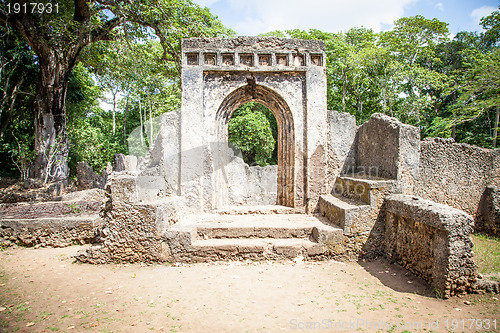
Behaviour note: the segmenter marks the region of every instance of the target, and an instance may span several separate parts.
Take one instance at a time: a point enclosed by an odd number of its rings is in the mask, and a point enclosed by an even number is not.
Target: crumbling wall
[[[497,163],[499,151],[477,147],[472,145],[455,143],[449,139],[432,138],[422,141],[420,151],[419,179],[415,190],[415,194],[427,199],[448,205],[464,211],[477,217],[479,203],[487,185],[496,184],[498,170]]]
[[[249,166],[239,157],[233,157],[230,163],[223,168],[224,176],[227,177],[228,195],[228,201],[229,205],[272,205],[276,204],[277,192],[277,165],[261,167],[259,166]]]
[[[404,124],[395,118],[382,114],[377,113],[372,115],[368,121],[359,127],[358,133],[356,155],[356,171],[374,176],[398,180],[398,190],[402,193],[409,194],[413,193],[418,173],[420,142],[420,132],[418,128]]]
[[[98,238],[95,245],[80,253],[75,257],[82,262],[97,264],[119,262],[164,262],[170,257],[169,248],[165,244],[162,239],[168,226],[177,222],[184,212],[184,201],[182,197],[170,197],[155,201],[141,203],[134,200],[134,197],[123,192],[130,192],[129,188],[135,184],[132,179],[115,177],[108,183],[107,190],[108,200],[102,213],[103,217],[103,223],[97,230]]]
[[[328,136],[328,142],[329,158],[327,162],[327,177],[326,179],[327,193],[330,193],[333,189],[337,177],[342,173],[351,172],[355,167],[355,150],[356,146],[355,143],[357,129],[355,116],[345,112],[342,113],[335,111],[328,110],[328,123],[329,127]]]
[[[397,194],[386,198],[384,219],[385,237],[382,248],[386,257],[391,260],[396,262],[426,280],[434,287],[438,294],[446,298],[459,293],[472,291],[476,280],[476,266],[474,262],[472,249],[473,245],[470,235],[473,231],[473,220],[471,216],[457,209],[441,204],[413,196]]]
[[[500,189],[496,186],[487,186],[483,194],[479,204],[478,211],[478,215],[476,219],[475,228],[476,231],[483,232],[500,237]]]
[[[0,220],[0,246],[7,246],[14,244],[31,247],[64,247],[74,245],[78,245],[91,243],[95,241],[95,235],[94,230],[101,224],[101,219],[97,216],[75,217],[60,217],[36,219],[22,219]]]
[[[79,190],[86,190],[96,188],[100,189],[104,189],[105,183],[105,177],[102,176],[95,173],[90,165],[83,161],[77,162],[77,180],[76,184]]]

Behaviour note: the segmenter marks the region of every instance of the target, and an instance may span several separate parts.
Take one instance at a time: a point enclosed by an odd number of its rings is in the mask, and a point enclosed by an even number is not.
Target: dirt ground
[[[356,263],[324,262],[238,262],[184,265],[110,265],[94,266],[75,263],[72,256],[84,246],[65,248],[12,248],[0,252],[0,331],[11,332],[146,332],[153,331],[176,332],[270,332],[292,331],[397,332],[500,332],[500,309],[498,295],[470,295],[444,300],[434,297],[432,291],[416,278],[400,268],[383,260]]]

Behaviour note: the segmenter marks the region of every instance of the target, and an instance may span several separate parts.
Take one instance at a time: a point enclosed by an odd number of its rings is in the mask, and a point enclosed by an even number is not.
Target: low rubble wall
[[[385,238],[383,246],[384,254],[389,260],[396,262],[430,283],[435,289],[437,294],[445,298],[461,293],[473,291],[476,278],[476,266],[473,260],[472,242],[470,235],[473,231],[473,220],[471,216],[460,210],[441,204],[413,196],[397,194],[387,198],[385,206]]]

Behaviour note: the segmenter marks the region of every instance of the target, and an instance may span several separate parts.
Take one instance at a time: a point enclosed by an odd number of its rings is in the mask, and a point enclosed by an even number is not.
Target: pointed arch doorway
[[[228,124],[234,111],[240,106],[251,101],[257,102],[269,108],[276,119],[278,127],[278,161],[277,184],[277,193],[276,204],[295,208],[295,137],[293,116],[291,111],[285,100],[275,91],[267,87],[256,84],[254,78],[249,77],[246,85],[236,89],[230,93],[223,101],[217,111],[216,116],[216,120],[219,124],[218,129],[219,142],[227,142],[228,134]]]

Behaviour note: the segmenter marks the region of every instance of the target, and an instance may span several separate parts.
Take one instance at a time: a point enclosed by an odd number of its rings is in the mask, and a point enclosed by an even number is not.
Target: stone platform
[[[243,207],[223,209],[213,214],[189,215],[184,217],[176,224],[171,226],[166,232],[165,239],[171,250],[171,260],[179,262],[200,262],[233,259],[248,259],[255,260],[278,259],[292,259],[299,256],[309,259],[328,256],[334,246],[342,241],[343,231],[339,228],[328,225],[327,219],[298,213],[293,209],[279,206],[260,206],[258,207]]]
[[[15,244],[22,246],[63,247],[75,244],[82,244],[95,242],[95,230],[103,223],[99,213],[103,202],[92,200],[77,200],[75,201],[63,201],[45,202],[0,204],[0,246],[6,247]]]

